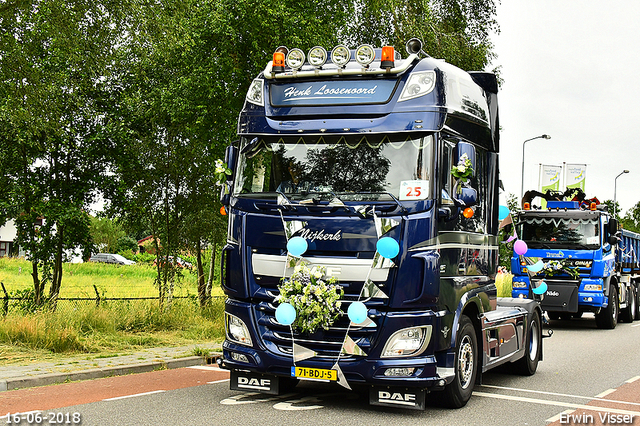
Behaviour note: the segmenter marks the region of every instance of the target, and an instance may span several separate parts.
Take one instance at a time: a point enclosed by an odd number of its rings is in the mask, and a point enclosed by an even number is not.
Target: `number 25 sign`
[[[429,194],[429,181],[425,180],[412,180],[408,181],[402,181],[400,187],[399,200],[420,200],[427,199]]]

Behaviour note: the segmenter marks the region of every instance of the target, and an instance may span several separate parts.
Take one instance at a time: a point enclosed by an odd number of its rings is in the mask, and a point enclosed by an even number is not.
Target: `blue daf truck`
[[[522,374],[533,375],[542,356],[541,312],[537,301],[497,297],[495,282],[498,258],[498,87],[495,75],[482,72],[469,73],[424,54],[420,40],[409,40],[405,60],[391,47],[375,48],[366,44],[352,50],[342,45],[328,51],[318,46],[306,53],[299,49],[278,48],[263,72],[253,80],[238,120],[238,141],[227,148],[226,161],[232,172],[221,196],[228,214],[228,239],[222,255],[222,286],[227,297],[225,310],[226,334],[220,366],[231,371],[231,390],[278,394],[302,380],[319,380],[347,388],[368,386],[370,404],[423,410],[428,393],[451,407],[463,407],[486,370],[509,362]],[[306,330],[280,316],[282,288],[300,264],[312,269],[307,281],[334,283],[340,291],[339,311],[326,326]],[[322,298],[304,308],[323,310],[329,303]],[[351,308],[362,313],[358,320],[351,316]],[[297,239],[295,254],[289,245]]]
[[[523,203],[525,209],[517,213],[514,220],[517,234],[528,246],[526,257],[514,255],[511,262],[511,268],[514,275],[512,297],[529,298],[532,290],[543,282],[548,286],[540,305],[552,320],[578,318],[585,312],[594,312],[597,327],[605,329],[614,329],[619,319],[629,323],[640,318],[638,285],[640,278],[639,252],[640,248],[640,235],[626,230],[619,230],[618,222],[606,211],[606,207],[593,202],[553,200],[549,199],[545,209],[531,209],[531,203]],[[542,269],[534,273],[530,270],[535,262],[541,262]]]

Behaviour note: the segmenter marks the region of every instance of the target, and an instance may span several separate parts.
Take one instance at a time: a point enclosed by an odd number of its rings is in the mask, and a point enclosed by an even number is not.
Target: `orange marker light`
[[[381,59],[381,68],[392,68],[394,65],[395,54],[394,47],[392,46],[385,46],[382,48]]]
[[[469,218],[473,217],[474,213],[474,210],[471,208],[469,207],[465,209],[464,208],[463,215],[465,218]]]
[[[590,203],[590,209],[591,211],[595,211],[597,210],[597,206],[595,202],[591,202],[593,203]]]
[[[285,55],[284,53],[280,51],[276,51],[273,55],[273,63],[272,68],[273,72],[284,72],[285,60]]]
[[[526,202],[523,205],[523,209],[526,210],[530,210],[530,203]]]
[[[223,205],[220,209],[220,213],[222,216],[226,216],[227,214],[226,210],[224,206]]]

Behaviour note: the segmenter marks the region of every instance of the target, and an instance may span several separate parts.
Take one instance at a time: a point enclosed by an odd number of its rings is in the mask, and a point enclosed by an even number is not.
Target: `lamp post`
[[[552,137],[546,134],[544,134],[530,139],[528,139],[523,142],[522,161],[521,185],[521,199],[524,195],[524,177],[525,157],[525,144],[530,141],[537,139],[549,139]]]
[[[617,184],[617,180],[620,176],[624,174],[629,173],[629,170],[622,170],[624,171],[619,174],[618,174],[614,180],[614,203],[613,201],[614,212],[613,217],[616,218],[616,205],[617,201],[616,200]]]

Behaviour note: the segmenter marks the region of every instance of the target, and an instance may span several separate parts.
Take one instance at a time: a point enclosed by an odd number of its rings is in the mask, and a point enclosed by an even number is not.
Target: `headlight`
[[[528,286],[526,282],[517,281],[513,281],[512,284],[512,288],[527,288],[527,286]]]
[[[289,67],[296,70],[300,68],[304,65],[305,60],[305,56],[304,52],[300,49],[294,48],[287,54],[286,58],[286,62]]]
[[[602,291],[602,285],[590,284],[588,284],[584,286],[584,290],[587,291]]]
[[[263,87],[263,79],[254,79],[247,93],[246,98],[247,101],[260,106],[264,106]]]
[[[429,324],[429,326],[413,327],[400,330],[394,333],[387,341],[382,352],[382,358],[399,357],[416,356],[424,352],[430,340],[432,328]]]
[[[225,313],[226,321],[226,330],[227,338],[232,341],[236,343],[248,346],[252,346],[252,340],[248,329],[243,321],[237,317],[231,314]]]
[[[434,89],[436,76],[434,71],[425,71],[423,72],[416,72],[411,75],[403,89],[398,102],[404,101],[429,94]]]

